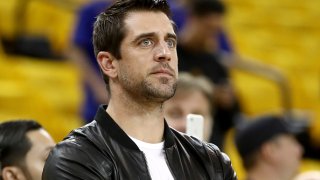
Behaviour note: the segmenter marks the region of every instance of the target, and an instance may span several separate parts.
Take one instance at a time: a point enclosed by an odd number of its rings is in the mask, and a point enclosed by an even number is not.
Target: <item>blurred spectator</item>
[[[179,60],[179,71],[186,71],[195,74],[202,74],[208,77],[215,85],[215,92],[213,97],[215,109],[214,114],[215,124],[210,142],[217,144],[221,149],[223,144],[226,132],[242,117],[241,107],[233,86],[230,79],[229,68],[236,68],[275,82],[280,88],[283,98],[283,104],[285,111],[290,111],[290,106],[289,90],[287,80],[280,71],[266,65],[242,58],[233,51],[224,33],[224,16],[226,8],[222,1],[216,0],[190,0],[187,4],[187,17],[179,36],[179,43],[177,49]]]
[[[106,0],[102,1],[93,1],[84,6],[79,12],[78,18],[78,22],[74,33],[73,44],[68,53],[69,59],[73,61],[79,68],[83,77],[84,82],[85,96],[85,101],[82,110],[84,119],[89,123],[93,119],[99,104],[105,104],[108,100],[108,96],[106,92],[106,88],[102,78],[101,78],[98,65],[95,57],[92,42],[92,33],[93,25],[95,21],[98,14],[104,10],[109,5],[111,0]]]
[[[48,132],[43,129],[40,124],[32,120],[22,120],[18,121],[13,121],[5,122],[0,124],[0,164],[1,174],[0,179],[7,180],[17,179],[21,180],[25,179],[32,180],[41,180],[41,177],[45,161],[50,151],[54,146],[55,144]]]
[[[271,115],[267,116],[263,116],[249,122],[241,124],[236,129],[235,142],[240,155],[242,158],[244,167],[247,171],[247,180],[262,180],[264,179],[269,180],[290,180],[297,174],[303,153],[303,149],[294,136],[294,135],[302,130],[298,127],[292,126],[291,121],[287,121],[280,117]]]
[[[188,73],[180,73],[179,76],[176,93],[172,98],[165,102],[164,107],[164,111],[166,120],[170,126],[179,131],[185,133],[186,131],[186,118],[188,114],[198,114],[204,116],[204,140],[208,142],[211,134],[213,123],[213,119],[211,114],[212,106],[212,97],[213,87],[210,81],[205,78],[206,77],[200,76],[196,77]]]
[[[188,15],[187,20],[181,31],[179,38],[179,43],[177,49],[179,61],[179,71],[186,71],[197,75],[202,74],[209,78],[215,85],[215,92],[213,97],[215,108],[214,118],[215,120],[215,124],[211,141],[216,144],[221,148],[222,146],[225,133],[233,124],[234,119],[240,114],[240,108],[232,86],[230,80],[228,69],[221,63],[222,55],[219,50],[219,39],[223,26],[223,16],[225,12],[225,7],[220,1],[212,0],[204,0],[200,1],[192,0],[188,6]]]
[[[172,14],[172,20],[174,21],[178,31],[182,28],[186,20],[186,4],[187,4],[189,0],[171,0],[167,2],[169,3]]]

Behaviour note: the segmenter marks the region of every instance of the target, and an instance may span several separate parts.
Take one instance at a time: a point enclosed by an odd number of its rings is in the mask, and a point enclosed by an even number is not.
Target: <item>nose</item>
[[[168,46],[166,42],[164,40],[162,43],[161,41],[155,49],[155,61],[170,61],[171,59],[171,51]]]

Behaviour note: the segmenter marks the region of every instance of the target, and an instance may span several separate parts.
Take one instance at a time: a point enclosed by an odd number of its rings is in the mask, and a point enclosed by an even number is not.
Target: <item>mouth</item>
[[[159,69],[154,71],[150,74],[161,75],[165,75],[172,76],[173,78],[174,74],[174,73],[167,69]]]

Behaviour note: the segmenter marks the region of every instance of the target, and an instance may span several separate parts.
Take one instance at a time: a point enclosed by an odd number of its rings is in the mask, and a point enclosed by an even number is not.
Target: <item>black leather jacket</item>
[[[62,179],[75,180],[105,180],[109,179],[120,180],[151,180],[144,154],[139,149],[136,145],[105,111],[106,106],[100,106],[94,121],[80,128],[73,131],[51,151],[44,168],[42,179],[47,180],[58,180]],[[237,179],[229,158],[214,145],[205,143],[197,139],[178,132],[170,128],[166,123],[164,134],[165,143],[164,147],[167,163],[171,172],[175,179],[180,180],[230,180]]]

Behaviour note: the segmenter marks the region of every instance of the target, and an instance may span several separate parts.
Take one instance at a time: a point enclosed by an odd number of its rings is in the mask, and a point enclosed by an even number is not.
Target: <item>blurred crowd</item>
[[[186,118],[188,114],[201,114],[204,118],[204,140],[215,144],[229,155],[239,179],[297,179],[320,179],[320,150],[320,64],[317,60],[319,54],[320,26],[315,25],[320,14],[316,1],[294,3],[290,1],[279,2],[277,1],[259,2],[252,0],[168,0],[172,11],[172,18],[175,23],[178,39],[179,79],[175,96],[166,102],[163,109],[169,125],[181,132],[186,132]],[[92,44],[92,29],[96,16],[113,2],[109,0],[101,1],[93,0],[13,0],[0,2],[0,123],[0,164],[2,177],[20,174],[12,167],[21,164],[6,159],[3,152],[8,142],[5,127],[11,125],[3,122],[15,119],[36,119],[39,123],[33,128],[48,145],[45,149],[52,148],[54,141],[59,142],[73,129],[92,121],[99,105],[108,103],[109,98],[107,89],[97,63]],[[26,170],[22,170],[26,177],[37,176]],[[41,125],[51,134],[53,138],[43,129]],[[27,121],[30,125],[37,122]],[[30,132],[28,138],[32,141]]]

